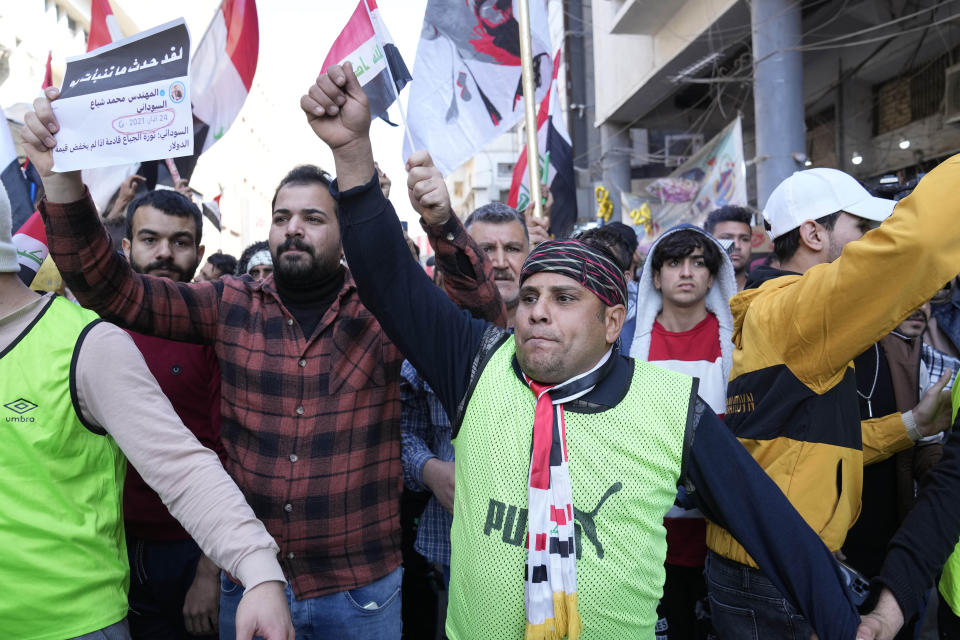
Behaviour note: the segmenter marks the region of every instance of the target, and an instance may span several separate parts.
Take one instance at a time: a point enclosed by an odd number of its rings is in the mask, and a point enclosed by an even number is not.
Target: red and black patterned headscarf
[[[606,306],[627,305],[627,289],[624,274],[605,251],[593,247],[579,240],[566,239],[546,241],[537,246],[528,256],[521,270],[519,281],[521,285],[530,276],[539,272],[557,273],[572,278],[597,296]]]

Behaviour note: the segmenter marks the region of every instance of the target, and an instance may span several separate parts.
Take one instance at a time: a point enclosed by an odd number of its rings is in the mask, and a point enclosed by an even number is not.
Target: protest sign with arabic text
[[[188,79],[190,44],[189,35],[184,20],[180,19],[102,47],[87,54],[68,59],[60,98],[51,103],[61,129],[56,133],[57,145],[53,152],[55,171],[68,171],[189,155],[193,154],[193,127]]]

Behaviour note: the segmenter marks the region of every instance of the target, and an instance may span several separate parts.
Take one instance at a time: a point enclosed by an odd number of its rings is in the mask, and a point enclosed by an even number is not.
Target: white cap
[[[14,273],[19,272],[19,267],[16,248],[13,243],[12,238],[12,214],[10,202],[6,191],[0,182],[0,273]]]
[[[775,239],[798,227],[807,220],[814,220],[842,211],[871,221],[882,222],[891,214],[896,203],[891,200],[874,197],[853,177],[841,171],[827,168],[816,168],[796,172],[777,186],[770,196],[763,211],[763,217],[771,225],[770,236]]]

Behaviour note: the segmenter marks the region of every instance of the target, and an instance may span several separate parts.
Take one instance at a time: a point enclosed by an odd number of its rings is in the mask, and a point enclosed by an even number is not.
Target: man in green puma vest
[[[284,593],[284,577],[276,558],[277,547],[211,451],[203,447],[179,420],[129,336],[92,313],[51,294],[42,296],[28,289],[18,276],[17,248],[11,235],[11,211],[6,192],[0,185],[0,441],[0,586],[0,637],[21,640],[62,640],[66,638],[130,639],[126,623],[129,574],[120,499],[128,457],[209,556],[249,587],[237,617],[238,636],[248,640],[255,633],[274,640],[292,640],[293,630]]]
[[[395,213],[378,188],[368,133],[370,118],[365,96],[349,64],[323,72],[300,102],[312,129],[333,151],[338,177],[330,190],[338,200],[343,246],[363,302],[435,391],[453,421],[457,464],[452,538],[451,589],[446,631],[451,639],[592,638],[652,638],[664,576],[665,536],[662,517],[673,504],[678,484],[683,485],[708,517],[729,524],[769,577],[812,622],[821,639],[853,639],[858,617],[842,586],[833,557],[749,455],[696,393],[697,380],[621,356],[617,340],[625,317],[626,288],[623,275],[603,248],[573,240],[544,242],[528,256],[521,273],[515,335],[460,312],[409,258]],[[466,234],[453,214],[441,179],[423,180],[427,155],[417,151],[408,162],[408,191],[416,209],[454,244]],[[481,266],[464,261],[450,266],[456,277],[472,273]]]

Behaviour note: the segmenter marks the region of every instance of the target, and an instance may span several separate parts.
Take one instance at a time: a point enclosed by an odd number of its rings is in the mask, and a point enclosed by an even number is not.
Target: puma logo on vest
[[[490,499],[488,503],[488,509],[483,531],[484,535],[490,536],[494,531],[499,531],[503,542],[514,546],[523,547],[526,541],[528,509]],[[598,560],[604,558],[604,548],[598,537],[595,519],[605,502],[614,494],[622,490],[622,482],[616,482],[606,491],[592,511],[584,512],[574,506],[576,549],[578,560],[582,555],[581,537],[583,533],[594,546]]]
[[[578,509],[574,506],[574,515],[576,523],[580,525],[577,529],[576,543],[577,547],[578,557],[580,556],[580,535],[579,528],[582,527],[584,533],[594,546],[598,559],[603,559],[604,555],[603,547],[599,541],[596,529],[595,517],[606,500],[614,494],[622,489],[622,483],[616,482],[608,489],[591,512],[584,512]]]

